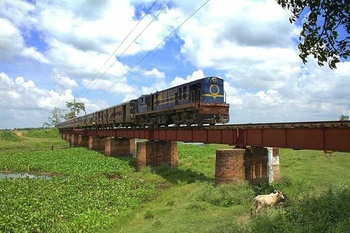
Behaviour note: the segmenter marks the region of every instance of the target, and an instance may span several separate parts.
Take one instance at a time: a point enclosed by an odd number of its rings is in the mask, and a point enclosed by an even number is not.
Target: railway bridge
[[[260,184],[279,180],[280,176],[278,148],[322,150],[326,153],[330,153],[334,151],[350,152],[350,121],[328,121],[324,122],[300,122],[278,123],[240,124],[198,127],[171,127],[149,128],[104,128],[74,129],[64,128],[60,129],[61,138],[66,140],[75,146],[83,146],[93,150],[104,150],[106,156],[136,156],[137,170],[144,166],[157,166],[164,162],[173,167],[177,167],[178,160],[177,142],[194,142],[222,144],[232,145],[232,149],[218,149],[216,153],[215,180],[216,185],[223,183],[233,183],[244,179],[254,184]],[[135,147],[135,139],[147,139],[138,141]]]

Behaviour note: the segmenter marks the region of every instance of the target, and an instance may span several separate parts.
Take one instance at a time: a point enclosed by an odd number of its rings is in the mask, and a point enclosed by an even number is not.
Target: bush
[[[211,204],[217,206],[223,207],[227,207],[235,205],[239,205],[246,204],[251,202],[254,196],[254,192],[247,182],[243,182],[239,184],[224,184],[217,187],[208,184],[206,187],[197,194],[196,199],[198,201],[203,201]]]
[[[299,201],[290,206],[285,210],[275,210],[267,211],[266,214],[258,214],[250,223],[250,232],[343,232],[347,231],[350,223],[350,188],[346,187],[334,190],[330,189],[319,196],[307,194]]]
[[[19,137],[11,131],[7,130],[3,131],[0,131],[0,140],[7,141],[19,141],[21,140],[20,137]]]
[[[37,138],[58,138],[59,136],[59,132],[57,128],[52,128],[48,129],[32,129],[26,132],[25,135],[26,137]]]

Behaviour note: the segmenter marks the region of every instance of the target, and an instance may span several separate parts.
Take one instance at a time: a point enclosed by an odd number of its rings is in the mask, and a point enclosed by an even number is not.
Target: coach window
[[[183,99],[186,99],[187,97],[187,86],[184,86],[183,89]]]

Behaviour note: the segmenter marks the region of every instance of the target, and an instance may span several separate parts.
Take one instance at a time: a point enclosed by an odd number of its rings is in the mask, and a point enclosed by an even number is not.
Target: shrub
[[[21,140],[20,137],[19,137],[11,131],[6,130],[4,131],[0,131],[0,140],[7,141],[19,141]]]
[[[59,133],[57,128],[52,128],[48,129],[32,129],[26,132],[25,135],[26,137],[37,138],[57,138],[59,137]]]
[[[224,184],[217,187],[208,184],[207,186],[196,195],[196,201],[203,201],[211,204],[216,206],[225,207],[236,205],[246,204],[251,202],[254,196],[254,192],[251,188],[247,182],[243,182],[239,184]]]
[[[345,232],[348,228],[350,221],[350,212],[348,211],[350,208],[350,190],[349,186],[344,188],[339,188],[335,190],[330,189],[319,196],[307,194],[301,198],[299,202],[295,202],[285,210],[278,210],[274,209],[264,214],[259,215],[252,219],[250,223],[250,232]]]

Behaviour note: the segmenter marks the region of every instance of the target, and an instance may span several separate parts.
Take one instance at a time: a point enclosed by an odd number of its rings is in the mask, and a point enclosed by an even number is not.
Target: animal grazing
[[[269,206],[271,207],[277,204],[279,202],[277,201],[283,200],[285,199],[282,192],[278,190],[275,190],[274,193],[272,193],[264,195],[259,195],[254,198],[254,204],[255,212],[257,213],[261,208]]]

